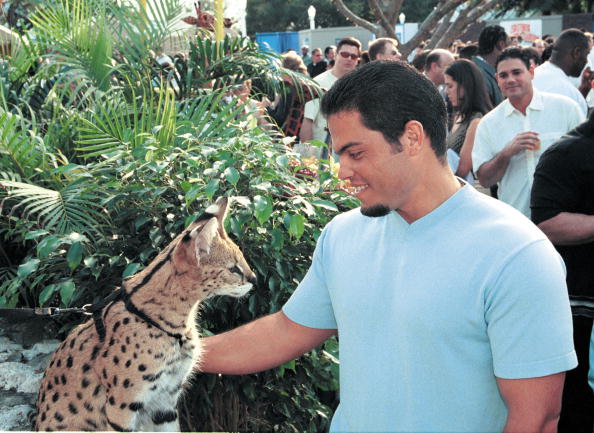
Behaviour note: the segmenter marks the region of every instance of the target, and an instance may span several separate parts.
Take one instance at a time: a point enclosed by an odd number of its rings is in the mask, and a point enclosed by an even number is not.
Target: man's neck
[[[495,67],[497,56],[498,58],[499,52],[495,50],[488,54],[480,55],[486,63],[487,63],[493,67]]]
[[[556,66],[563,71],[566,76],[569,76],[568,71],[569,68],[565,67],[567,66],[563,64],[563,62],[556,58],[552,57],[548,60],[551,64]]]
[[[349,72],[349,71],[341,69],[340,69],[335,66],[330,71],[335,77],[339,79],[341,78]]]
[[[534,95],[533,90],[531,93],[524,96],[520,98],[508,98],[512,106],[523,114],[526,115],[526,110],[527,108],[530,104],[532,100]]]
[[[401,217],[410,224],[430,213],[440,206],[459,190],[462,186],[458,179],[454,176],[448,165],[435,160],[425,171],[423,178],[423,182],[418,184],[412,194],[411,206],[405,206],[397,210]]]

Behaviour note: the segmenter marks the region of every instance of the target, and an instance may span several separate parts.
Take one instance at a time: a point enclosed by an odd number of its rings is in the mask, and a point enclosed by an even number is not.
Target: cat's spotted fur
[[[38,397],[36,426],[37,430],[114,430],[179,431],[176,404],[188,376],[200,357],[200,342],[195,326],[196,309],[201,300],[212,295],[241,296],[249,291],[255,278],[238,247],[229,239],[223,228],[223,221],[229,203],[224,197],[207,209],[205,215],[178,236],[141,272],[127,279],[116,296],[95,314],[95,318],[74,329],[56,351],[42,381]]]

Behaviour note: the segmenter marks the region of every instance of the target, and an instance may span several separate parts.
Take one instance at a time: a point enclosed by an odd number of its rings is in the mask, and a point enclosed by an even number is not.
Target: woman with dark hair
[[[459,59],[448,66],[445,72],[446,93],[454,109],[454,116],[451,129],[446,141],[447,147],[456,153],[459,157],[459,162],[455,171],[456,175],[463,178],[471,179],[472,173],[472,162],[471,155],[477,126],[482,116],[492,109],[490,101],[482,74],[478,68],[473,62],[466,59]]]

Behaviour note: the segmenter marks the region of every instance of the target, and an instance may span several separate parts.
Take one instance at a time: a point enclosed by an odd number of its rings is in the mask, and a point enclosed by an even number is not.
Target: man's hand
[[[498,154],[489,161],[482,164],[477,171],[477,177],[481,185],[488,188],[494,185],[501,180],[505,173],[513,156],[523,151],[527,150],[532,151],[540,148],[540,141],[538,133],[533,131],[527,131],[516,135]]]
[[[515,136],[502,152],[505,152],[509,158],[523,151],[528,150],[536,150],[540,148],[540,141],[538,133],[533,131],[527,131],[519,134]]]
[[[585,98],[591,89],[592,85],[591,83],[594,78],[594,73],[588,65],[583,71],[581,76],[581,80],[580,84],[578,88]]]

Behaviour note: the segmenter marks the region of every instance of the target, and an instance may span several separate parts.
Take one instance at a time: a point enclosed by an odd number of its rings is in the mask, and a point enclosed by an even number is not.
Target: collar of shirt
[[[537,89],[533,87],[533,96],[526,110],[527,115],[530,110],[536,110],[540,111],[544,109],[544,104],[543,100],[542,95]],[[504,113],[505,117],[509,117],[511,115],[516,112],[523,114],[513,106],[507,98],[503,103],[507,105],[504,106]]]

